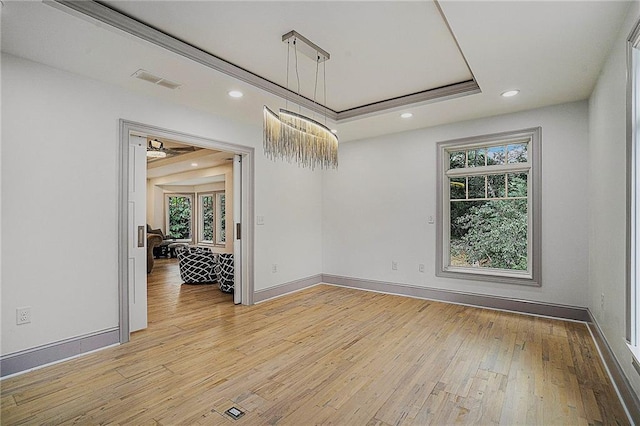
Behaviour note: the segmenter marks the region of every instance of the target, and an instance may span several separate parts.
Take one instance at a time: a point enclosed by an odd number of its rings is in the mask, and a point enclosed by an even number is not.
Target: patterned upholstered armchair
[[[219,253],[214,268],[215,274],[221,291],[228,293],[234,293],[234,255],[230,253]]]
[[[201,247],[186,247],[177,247],[176,253],[179,263],[180,276],[184,283],[190,284],[207,283],[212,283],[216,282],[216,276],[214,272],[214,266],[217,262],[216,256],[209,248]]]

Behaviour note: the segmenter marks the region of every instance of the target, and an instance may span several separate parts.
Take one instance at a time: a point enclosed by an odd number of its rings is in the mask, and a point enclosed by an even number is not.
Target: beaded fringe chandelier
[[[300,166],[313,169],[317,166],[323,168],[337,168],[338,162],[338,138],[329,128],[317,121],[300,114],[281,108],[277,114],[264,105],[264,126],[264,147],[265,155],[271,159],[285,159],[290,162],[294,161]],[[314,92],[314,103],[317,86],[318,65],[329,59],[329,54],[296,32],[292,31],[282,36],[282,41],[288,43],[287,70],[287,90],[288,88],[289,56],[289,49],[293,43],[295,51],[297,75],[297,58],[298,46],[302,52],[316,61],[316,86]],[[325,85],[325,104],[326,102],[326,83]]]

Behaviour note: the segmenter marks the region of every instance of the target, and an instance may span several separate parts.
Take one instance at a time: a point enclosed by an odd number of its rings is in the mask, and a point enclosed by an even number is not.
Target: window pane
[[[486,198],[485,189],[485,176],[468,176],[469,193],[468,198],[471,199]]]
[[[508,164],[519,163],[523,163],[527,162],[528,158],[527,148],[527,144],[513,144],[508,146]]]
[[[527,204],[527,199],[465,202],[450,202],[451,216],[450,253],[452,266],[483,268],[492,268],[510,270],[526,270],[528,265]]]
[[[461,201],[457,202],[450,202],[450,257],[452,266],[470,266],[462,238],[467,234],[466,219],[472,209],[485,203],[483,201]]]
[[[507,174],[508,186],[508,197],[527,197],[527,173],[521,173],[519,174]]]
[[[450,199],[466,199],[466,178],[462,177],[463,178],[450,178]]]
[[[201,196],[202,214],[202,225],[203,223],[202,240],[205,241],[213,241],[214,221],[214,216],[213,195]]]
[[[474,167],[485,166],[486,164],[485,160],[486,160],[486,148],[479,148],[481,149],[471,150],[467,151],[468,163],[468,167]]]
[[[487,177],[487,198],[501,198],[505,197],[505,174],[499,175],[491,175]]]
[[[463,168],[465,167],[465,152],[461,151],[457,152],[452,152],[449,154],[450,158],[450,162],[449,167],[450,169]]]
[[[498,146],[496,147],[492,147],[488,148],[487,161],[487,165],[501,165],[505,164],[505,158],[506,146]]]
[[[226,242],[226,198],[225,194],[217,194],[218,206],[218,210],[219,214],[218,216],[217,231],[218,229],[216,243],[222,244]]]
[[[182,239],[191,239],[192,204],[190,197],[182,196],[169,196],[169,233],[173,238]]]

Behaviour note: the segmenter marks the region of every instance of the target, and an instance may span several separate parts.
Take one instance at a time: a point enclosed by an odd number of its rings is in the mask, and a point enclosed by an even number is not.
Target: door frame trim
[[[255,148],[201,137],[151,125],[120,119],[119,124],[119,141],[118,148],[119,154],[118,177],[118,267],[119,319],[119,337],[120,343],[128,343],[130,334],[129,319],[128,272],[128,195],[129,173],[129,135],[133,133],[143,136],[151,134],[157,137],[176,140],[199,147],[231,152],[242,156],[242,198],[241,202],[242,210],[241,218],[242,228],[241,267],[242,281],[242,305],[250,305],[254,304],[254,228],[253,224],[254,210],[254,196],[255,184],[254,180],[255,154]]]

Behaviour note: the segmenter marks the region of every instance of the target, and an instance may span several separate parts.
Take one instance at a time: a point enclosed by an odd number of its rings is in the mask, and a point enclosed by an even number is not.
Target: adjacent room
[[[640,1],[240,1],[1,1],[1,298],[0,383],[1,424],[337,424],[341,425],[512,424],[640,424]]]
[[[195,147],[170,140],[146,137],[146,250],[147,292],[164,295],[163,306],[171,305],[171,312],[181,308],[182,285],[202,286],[202,289],[190,289],[209,296],[213,293],[219,303],[233,303],[233,273],[229,276],[226,269],[233,269],[233,238],[226,239],[226,216],[233,218],[233,153]],[[221,255],[228,263],[223,274]],[[227,296],[216,294],[223,291]]]

